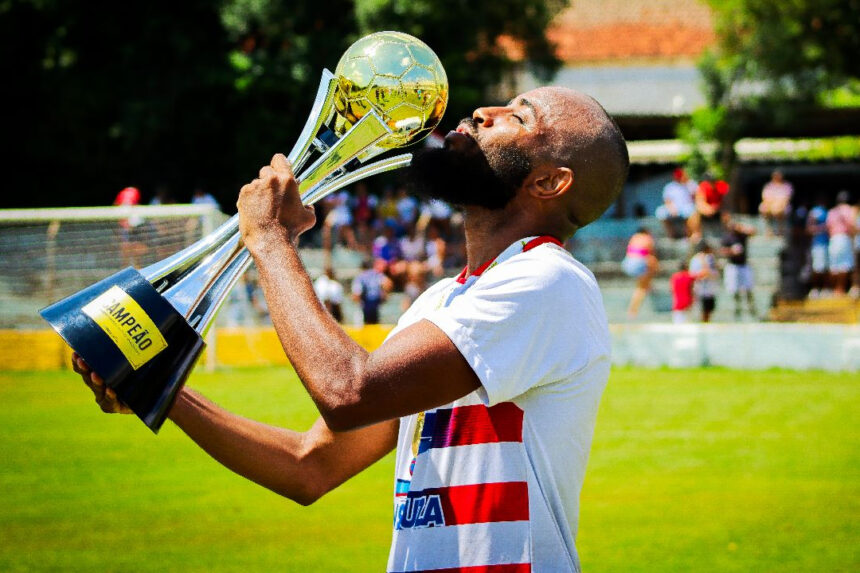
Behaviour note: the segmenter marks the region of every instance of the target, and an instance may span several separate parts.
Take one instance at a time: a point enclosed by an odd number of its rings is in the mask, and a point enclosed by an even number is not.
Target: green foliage
[[[212,185],[229,177],[229,162],[219,161],[232,152],[232,73],[223,55],[229,47],[211,1],[191,0],[180,3],[157,1],[138,4],[130,15],[127,4],[99,1],[84,4],[54,1],[7,0],[0,7],[0,74],[7,79],[4,90],[7,102],[2,108],[4,158],[15,168],[6,171],[4,205],[45,205],[110,204],[119,188],[132,184],[140,186],[151,194],[157,184],[172,182],[176,193],[186,200],[195,184]]]
[[[388,29],[394,29],[412,34],[420,38],[436,52],[445,67],[450,86],[449,107],[443,122],[451,127],[462,117],[469,115],[478,106],[487,104],[488,89],[499,84],[507,75],[518,68],[496,41],[503,34],[521,43],[527,61],[538,76],[545,80],[550,79],[561,64],[555,55],[554,46],[546,39],[545,30],[551,19],[568,4],[562,0],[510,0],[475,3],[462,0],[356,0],[356,13],[362,34]]]
[[[254,176],[259,166],[267,163],[275,152],[288,153],[303,125],[311,108],[323,68],[333,71],[343,51],[357,38],[353,1],[349,0],[333,0],[326,2],[324,10],[319,3],[255,0],[224,0],[219,13],[230,48],[228,59],[233,72],[237,112],[234,136],[239,143],[234,150],[237,178],[231,191],[234,196],[241,182]]]
[[[2,153],[8,165],[2,207],[110,204],[118,190],[130,184],[140,187],[146,200],[162,185],[178,199],[187,201],[196,185],[216,195],[226,209],[234,203],[237,189],[277,152],[288,152],[309,113],[322,68],[334,69],[344,49],[359,37],[359,18],[364,32],[386,29],[404,30],[422,38],[439,53],[448,72],[452,92],[448,123],[486,102],[487,87],[495,85],[515,66],[495,42],[500,33],[521,41],[537,71],[548,75],[559,65],[543,33],[548,21],[565,5],[561,0],[488,2],[477,6],[461,0],[370,1],[334,0],[326,2],[274,0],[187,0],[180,3],[160,0],[131,5],[101,0],[83,3],[48,0],[0,0],[0,66],[7,103],[0,110]]]
[[[860,0],[710,0],[710,4],[715,12],[718,48],[707,53],[698,62],[709,112],[697,113],[679,129],[679,136],[700,147],[691,155],[689,167],[694,170],[703,157],[712,169],[729,173],[734,163],[734,143],[745,134],[751,124],[788,125],[802,113],[814,106],[828,105],[827,94],[845,94],[844,86],[855,86],[860,74],[860,60],[856,56],[860,51]],[[706,141],[717,142],[716,151],[708,157],[698,144]]]

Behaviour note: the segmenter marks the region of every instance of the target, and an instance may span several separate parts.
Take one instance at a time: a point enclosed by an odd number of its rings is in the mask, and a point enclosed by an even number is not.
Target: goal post
[[[0,329],[43,328],[38,310],[128,266],[141,268],[164,258],[191,244],[210,232],[228,217],[210,205],[159,205],[155,206],[133,206],[0,210]]]

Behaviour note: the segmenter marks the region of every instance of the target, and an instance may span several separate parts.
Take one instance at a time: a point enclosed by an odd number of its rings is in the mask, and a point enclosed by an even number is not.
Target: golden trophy
[[[175,398],[204,347],[203,339],[230,290],[252,261],[238,233],[238,214],[200,241],[167,258],[138,271],[130,267],[43,309],[40,314],[155,433],[161,427]],[[324,69],[311,113],[288,158],[298,181],[302,202],[308,206],[339,189],[371,175],[409,165],[411,153],[376,159],[383,152],[416,142],[431,132],[441,119],[447,103],[448,89],[446,73],[434,52],[420,40],[402,32],[376,32],[357,41],[341,57],[334,74]]]

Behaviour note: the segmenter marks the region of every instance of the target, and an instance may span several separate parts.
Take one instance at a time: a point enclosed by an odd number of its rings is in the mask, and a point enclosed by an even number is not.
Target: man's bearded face
[[[410,185],[415,193],[424,197],[440,199],[456,205],[481,207],[489,209],[501,209],[508,205],[531,170],[531,162],[528,156],[511,141],[502,146],[496,143],[482,145],[474,120],[469,118],[461,121],[458,131],[449,133],[442,148],[428,148],[416,152],[408,170]]]

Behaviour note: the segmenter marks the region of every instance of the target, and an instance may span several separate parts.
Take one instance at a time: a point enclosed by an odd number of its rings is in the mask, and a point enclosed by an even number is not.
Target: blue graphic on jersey
[[[396,530],[445,526],[445,519],[439,494],[425,494],[418,492],[414,494],[408,494],[404,497],[399,498],[395,509],[394,526]]]
[[[408,493],[411,482],[410,480],[397,479],[396,484],[395,495],[403,495]]]
[[[426,412],[424,416],[424,420],[419,443],[417,455],[419,455],[430,449],[433,443],[433,439],[438,418],[438,414],[436,410]],[[450,410],[446,410],[448,411],[450,417]]]

